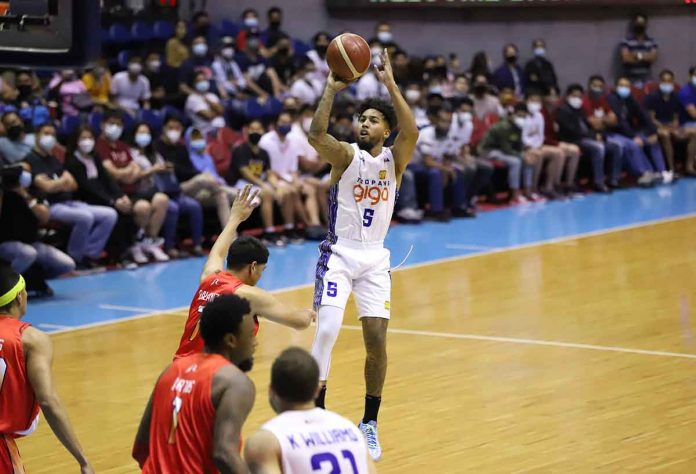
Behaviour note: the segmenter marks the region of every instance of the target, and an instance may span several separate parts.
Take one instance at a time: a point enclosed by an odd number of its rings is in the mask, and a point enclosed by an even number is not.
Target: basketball
[[[348,33],[344,33],[333,39],[329,45],[326,55],[326,59],[329,67],[334,74],[341,79],[347,81],[352,81],[357,79],[367,71],[370,65],[371,59],[371,51],[369,46],[365,39],[356,34]]]

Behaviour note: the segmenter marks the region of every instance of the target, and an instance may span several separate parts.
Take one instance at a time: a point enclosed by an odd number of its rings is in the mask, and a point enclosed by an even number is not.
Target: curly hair
[[[379,111],[383,116],[389,129],[393,129],[397,123],[395,111],[392,104],[384,100],[376,98],[370,98],[361,103],[357,111],[359,117],[367,110],[372,109]]]

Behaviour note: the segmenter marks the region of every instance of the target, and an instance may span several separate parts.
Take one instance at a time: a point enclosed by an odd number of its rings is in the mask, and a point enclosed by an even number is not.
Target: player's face
[[[382,113],[374,109],[368,109],[362,113],[358,121],[359,129],[358,139],[357,143],[360,148],[364,150],[369,150],[382,143],[388,138],[390,131],[385,121]]]
[[[250,266],[250,272],[251,286],[255,286],[261,278],[264,271],[266,267],[266,264],[259,264],[255,262]]]
[[[250,371],[253,366],[253,355],[256,349],[257,341],[254,335],[254,328],[255,326],[253,317],[250,313],[244,316],[237,335],[228,337],[228,344],[229,358],[238,368],[244,372]]]

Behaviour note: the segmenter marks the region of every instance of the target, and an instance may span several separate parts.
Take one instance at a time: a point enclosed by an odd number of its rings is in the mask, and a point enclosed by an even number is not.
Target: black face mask
[[[517,56],[515,55],[511,56],[506,56],[506,61],[511,64],[513,64],[517,62]]]
[[[318,54],[323,57],[326,53],[328,46],[326,45],[316,45],[315,48]]]
[[[10,140],[13,141],[18,140],[21,135],[24,131],[24,129],[23,125],[16,124],[7,128],[7,135]]]
[[[646,29],[646,25],[644,24],[636,24],[635,26],[634,24],[633,30],[636,35],[641,35],[645,33]]]
[[[207,25],[203,25],[196,27],[195,32],[195,36],[207,36],[208,33],[210,28],[210,25],[206,24]]]
[[[262,136],[262,134],[255,132],[253,132],[248,134],[248,138],[249,142],[253,145],[257,145],[259,142]]]
[[[270,29],[277,30],[280,28],[281,22],[279,21],[273,21],[269,23],[269,25]]]
[[[17,87],[20,97],[26,97],[32,94],[32,86],[30,85],[18,85]]]
[[[447,137],[449,130],[447,129],[441,129],[438,127],[436,127],[435,130],[436,137],[439,139],[442,139]]]
[[[277,51],[279,55],[284,56],[288,55],[289,53],[289,47],[282,47],[277,50]]]
[[[484,95],[487,92],[488,88],[486,85],[475,85],[473,89],[475,95],[480,96]]]

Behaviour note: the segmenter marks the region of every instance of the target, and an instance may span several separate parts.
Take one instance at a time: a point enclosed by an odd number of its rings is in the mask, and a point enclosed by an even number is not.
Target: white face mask
[[[19,178],[19,183],[22,188],[27,188],[31,185],[32,181],[32,175],[29,171],[23,170]]]
[[[121,126],[116,124],[109,124],[104,127],[104,132],[107,138],[113,141],[118,140],[121,136],[123,130]]]
[[[531,114],[535,114],[541,111],[542,107],[542,104],[538,102],[530,102],[526,105],[528,109]]]
[[[629,87],[624,86],[620,86],[616,88],[616,90],[617,94],[622,98],[627,98],[631,95],[631,91]]]
[[[538,57],[544,57],[546,52],[545,49],[545,48],[540,47],[534,49],[534,55]]]
[[[235,54],[235,49],[231,47],[227,47],[222,49],[221,53],[223,57],[224,58],[230,60],[228,59],[233,59]]]
[[[248,28],[254,28],[258,27],[259,22],[258,18],[254,17],[248,17],[244,19],[244,25]]]
[[[201,57],[206,55],[208,50],[208,46],[204,43],[198,43],[194,45],[193,44],[192,50],[195,55]]]
[[[472,122],[473,120],[473,114],[470,112],[464,112],[460,113],[460,119],[464,122]]]
[[[47,152],[51,152],[55,146],[57,141],[56,137],[52,135],[42,135],[39,140],[39,144],[42,149]]]
[[[161,61],[157,60],[153,60],[153,61],[148,62],[148,66],[150,70],[155,71],[159,71],[161,67]]]
[[[86,139],[81,139],[78,144],[79,149],[82,154],[89,154],[93,151],[95,144],[95,143],[94,139],[90,138],[84,138]]]
[[[315,75],[315,73],[313,72],[306,72],[304,75],[304,79],[307,81],[311,81],[314,79]]]
[[[420,99],[421,95],[421,93],[419,90],[409,89],[410,90],[406,90],[405,95],[407,100],[411,102],[416,102]]]
[[[128,65],[128,69],[129,73],[136,75],[141,73],[142,69],[142,65],[139,63],[131,63]]]
[[[380,31],[382,32],[378,32],[377,36],[378,40],[382,43],[390,43],[392,40],[392,33],[388,31]]]
[[[661,92],[665,94],[670,94],[672,93],[674,89],[674,85],[671,83],[661,83],[659,87],[660,87]]]
[[[171,129],[166,131],[166,135],[169,141],[173,143],[178,143],[181,137],[181,131],[177,129]]]
[[[567,101],[570,106],[575,109],[580,109],[582,106],[583,102],[582,98],[578,97],[569,97]]]
[[[204,150],[206,146],[206,142],[205,139],[195,139],[197,140],[192,140],[190,143],[192,149],[197,152],[200,152]]]
[[[526,118],[519,117],[515,117],[514,116],[513,121],[519,129],[524,129],[525,126],[527,121]]]
[[[148,133],[137,133],[135,137],[135,141],[136,143],[139,147],[144,148],[148,146],[151,142],[151,135]]]
[[[691,81],[692,85],[696,87],[696,76],[692,76]]]
[[[306,132],[304,133],[309,133],[309,132],[313,118],[311,117],[306,117],[302,119],[302,129]]]
[[[200,81],[195,84],[195,87],[197,91],[202,92],[206,92],[209,90],[210,86],[209,81],[205,80],[204,81]]]
[[[219,116],[214,118],[211,122],[211,126],[218,129],[226,127],[226,123],[224,118]]]

